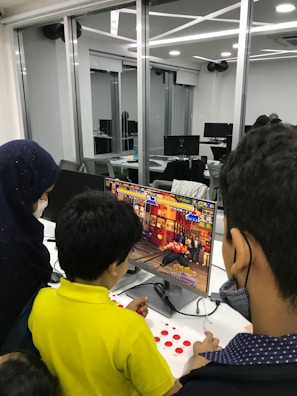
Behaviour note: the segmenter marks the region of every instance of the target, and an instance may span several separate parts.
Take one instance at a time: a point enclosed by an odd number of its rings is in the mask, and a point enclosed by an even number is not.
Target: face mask
[[[227,281],[221,286],[220,291],[220,295],[223,301],[231,307],[238,312],[248,320],[251,321],[250,309],[249,298],[246,288],[242,288],[238,289],[236,279],[233,277]]]
[[[43,200],[39,199],[38,201],[38,205],[36,210],[37,211],[33,212],[33,214],[36,218],[40,218],[42,215],[44,211],[48,205],[48,200]]]

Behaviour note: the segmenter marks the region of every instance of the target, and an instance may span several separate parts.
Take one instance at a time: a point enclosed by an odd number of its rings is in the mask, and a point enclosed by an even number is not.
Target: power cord
[[[147,285],[153,285],[154,289],[161,299],[168,305],[172,312],[175,312],[185,316],[194,317],[207,317],[215,313],[221,303],[218,301],[213,301],[217,304],[216,305],[215,309],[209,313],[203,314],[199,314],[200,310],[199,309],[199,302],[203,299],[202,297],[198,298],[197,303],[196,314],[191,314],[180,311],[173,305],[169,298],[166,290],[164,287],[163,283],[158,282],[152,283],[154,282],[150,282],[146,283],[142,283],[142,286]],[[134,289],[138,287],[138,285],[136,285],[120,293],[119,294],[119,295],[123,294],[127,291]]]

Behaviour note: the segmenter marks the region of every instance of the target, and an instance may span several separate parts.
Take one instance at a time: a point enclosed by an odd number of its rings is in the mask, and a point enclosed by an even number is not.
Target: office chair
[[[84,173],[88,173],[87,172],[86,164],[73,161],[62,159],[61,158],[59,165],[61,169],[67,170],[80,172]]]
[[[97,159],[96,157],[95,162],[96,170],[96,174],[105,175],[110,177],[111,178],[115,178],[115,174],[114,169],[109,159]]]
[[[227,148],[223,147],[210,146],[213,154],[214,160],[218,161],[222,160],[220,159],[227,154]]]
[[[209,198],[214,201],[218,201],[218,206],[221,207],[223,206],[222,198],[219,186],[219,177],[222,165],[222,163],[217,161],[208,161],[208,168],[210,177],[209,190]]]
[[[178,180],[174,179],[172,185],[171,192],[172,192],[176,194],[185,195],[195,198],[205,199],[209,199],[209,187],[205,184],[200,182],[185,180]]]
[[[158,189],[169,191],[171,191],[171,186],[172,188],[173,181],[168,180],[156,179],[152,181],[152,187]]]

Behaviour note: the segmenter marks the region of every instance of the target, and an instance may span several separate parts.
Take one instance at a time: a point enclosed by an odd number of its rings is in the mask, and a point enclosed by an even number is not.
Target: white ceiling
[[[172,58],[169,54],[170,50],[175,49],[181,52],[180,56],[183,60],[201,62],[226,60],[231,61],[237,56],[237,50],[231,46],[238,41],[238,33],[240,14],[240,1],[230,0],[176,0],[159,5],[152,5],[150,19],[150,40],[159,39],[171,39],[180,40],[180,43],[160,44],[151,46],[150,51],[151,56],[167,59]],[[255,59],[276,58],[287,56],[297,56],[297,38],[294,46],[286,40],[279,39],[285,36],[297,36],[297,0],[286,0],[296,6],[296,10],[292,13],[280,14],[276,12],[275,6],[285,1],[281,0],[259,0],[254,3],[253,28],[267,28],[267,32],[258,32],[253,34],[251,42],[251,54]],[[136,18],[131,8],[121,10],[119,18],[118,35],[132,41],[136,39]],[[104,13],[95,15],[90,15],[79,18],[80,22],[83,26],[110,33],[110,14]],[[280,30],[281,24],[296,20],[296,25],[292,27],[284,27]],[[216,32],[213,38],[202,38],[204,33]],[[220,53],[224,51],[232,52],[230,57],[222,57]],[[235,29],[234,33],[224,38],[225,33]],[[180,30],[180,26],[190,23],[192,25]],[[101,40],[111,40],[99,34]],[[128,41],[122,40],[122,45],[129,45]],[[186,36],[194,36],[189,38],[185,41]],[[198,60],[192,57],[199,56]],[[275,24],[279,24],[275,30]]]
[[[240,13],[240,1],[232,0],[175,0],[156,5],[152,1],[150,20],[150,39],[154,41],[154,38],[180,40],[179,43],[161,44],[150,47],[150,55],[159,58],[170,58],[169,51],[175,49],[181,52],[180,58],[187,61],[206,62],[210,60],[216,61],[222,59],[221,51],[230,51],[232,56],[223,58],[229,60],[237,57],[237,51],[231,46],[238,41],[238,33]],[[253,34],[251,44],[251,56],[263,58],[268,57],[277,58],[281,56],[297,56],[297,45],[297,39],[294,45],[286,40],[280,39],[286,36],[297,36],[297,24],[293,27],[281,29],[271,30],[275,25],[297,20],[297,0],[259,0],[254,3],[253,28],[265,27],[271,31]],[[85,30],[82,34],[91,34],[103,41],[116,41],[127,47],[136,39],[136,19],[134,7],[127,9],[121,9],[119,15],[118,36],[110,37],[111,28],[110,19],[110,12],[80,16],[79,21],[83,27],[95,29],[98,33],[90,33]],[[15,0],[0,0],[0,6],[4,8],[32,4],[44,6],[45,1]],[[275,5],[286,2],[294,4],[296,8],[294,12],[286,14],[275,13]],[[201,35],[215,31],[214,37],[206,39]],[[224,37],[225,32],[236,29],[232,35]],[[182,29],[179,27],[190,22],[191,26]],[[57,0],[47,0],[46,5],[57,2]],[[188,36],[195,36],[191,39],[184,40]],[[192,57],[198,56],[199,60]]]

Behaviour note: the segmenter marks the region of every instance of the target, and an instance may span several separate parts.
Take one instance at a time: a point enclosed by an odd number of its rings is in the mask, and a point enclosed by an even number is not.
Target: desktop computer
[[[213,247],[215,223],[217,206],[215,202],[181,195],[114,179],[105,178],[105,190],[118,198],[131,204],[139,217],[143,226],[143,232],[141,240],[136,244],[130,258],[130,262],[136,266],[155,275],[149,282],[135,287],[125,294],[133,298],[145,295],[149,297],[150,307],[168,317],[185,306],[199,295],[204,297],[208,296],[211,263]]]
[[[200,135],[169,135],[164,137],[164,156],[194,156],[199,155],[199,151]]]
[[[232,134],[233,126],[233,124],[223,123],[205,123],[204,126],[204,131],[203,136],[206,137],[211,138],[215,143],[216,141],[220,142],[220,139],[226,138],[226,136]]]

